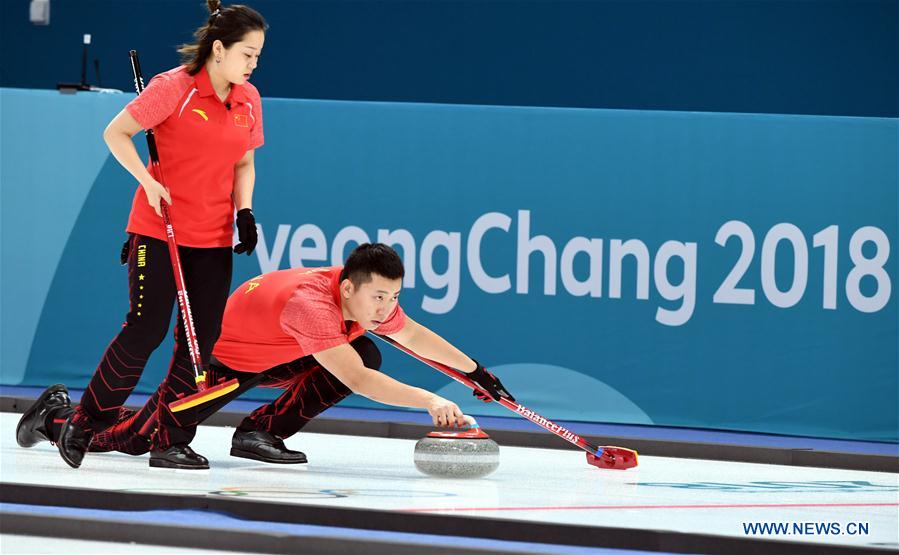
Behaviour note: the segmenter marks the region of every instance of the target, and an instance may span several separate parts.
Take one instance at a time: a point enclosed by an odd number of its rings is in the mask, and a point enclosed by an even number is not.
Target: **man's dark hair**
[[[363,243],[354,249],[347,259],[340,276],[340,280],[349,279],[356,288],[372,280],[372,273],[391,280],[404,278],[404,268],[402,260],[394,249],[384,243]]]

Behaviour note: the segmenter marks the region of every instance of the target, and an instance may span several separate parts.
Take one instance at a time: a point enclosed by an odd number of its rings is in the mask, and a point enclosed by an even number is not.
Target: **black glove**
[[[482,401],[489,402],[493,400],[497,400],[502,397],[514,402],[514,398],[505,388],[499,379],[476,361],[477,369],[466,376],[476,383],[482,389],[487,393],[475,389],[473,395]]]
[[[251,209],[245,208],[237,212],[236,226],[237,226],[239,242],[234,248],[234,252],[238,254],[246,253],[247,255],[251,255],[256,246],[258,238],[255,219]]]
[[[120,261],[121,265],[127,265],[130,252],[131,238],[129,234],[129,238],[124,242],[120,254]]]

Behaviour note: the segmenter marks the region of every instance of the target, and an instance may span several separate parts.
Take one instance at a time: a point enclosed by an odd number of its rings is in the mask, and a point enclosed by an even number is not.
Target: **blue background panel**
[[[401,251],[409,272],[401,300],[408,313],[493,369],[526,404],[553,419],[701,427],[883,441],[897,441],[897,309],[894,293],[899,179],[896,119],[308,101],[265,99],[266,145],[258,151],[255,208],[261,229],[260,245],[253,257],[238,256],[233,286],[262,271],[299,265],[314,266],[340,261],[355,243],[391,232],[409,243]],[[61,96],[54,93],[3,89],[0,93],[4,129],[19,129],[21,141],[2,141],[2,384],[44,385],[58,381],[83,387],[127,311],[126,276],[117,261],[134,182],[108,155],[99,136],[104,125],[132,95]],[[462,388],[401,354],[386,355],[384,370],[401,380],[444,393],[476,415],[500,409],[476,403]],[[731,304],[713,301],[744,252],[750,257],[736,287],[754,291],[754,304]],[[155,388],[172,353],[166,344],[154,356],[140,389]],[[753,249],[736,237],[719,245],[715,238],[728,222],[754,241]],[[862,245],[860,257],[885,261],[872,263],[850,257],[852,236],[873,238]],[[805,281],[793,305],[783,307],[782,293]],[[838,235],[828,243],[820,233],[833,225]],[[622,244],[639,254],[616,259]],[[351,398],[349,406],[373,406],[368,400]]]

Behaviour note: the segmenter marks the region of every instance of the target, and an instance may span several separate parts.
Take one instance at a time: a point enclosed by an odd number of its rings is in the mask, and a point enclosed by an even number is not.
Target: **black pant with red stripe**
[[[197,419],[200,423],[246,391],[256,386],[281,388],[285,390],[276,400],[258,408],[241,422],[239,430],[264,430],[283,439],[295,434],[311,420],[349,395],[351,391],[331,373],[326,370],[310,355],[291,362],[280,365],[261,373],[248,373],[236,371],[213,361],[210,369],[216,380],[237,378],[240,384],[237,390],[197,407]],[[118,451],[134,455],[146,453],[150,450],[159,400],[159,391],[136,413],[125,409],[119,415],[119,422],[102,433],[95,436],[89,449],[94,452]],[[360,355],[365,366],[379,371],[381,364],[381,355],[377,347],[370,338],[363,336],[349,343]]]
[[[176,290],[167,242],[133,234],[129,244],[128,268],[130,308],[122,329],[108,346],[74,414],[73,421],[84,429],[98,434],[120,421],[124,414],[120,409],[137,384],[149,356],[160,345],[169,329],[172,312],[176,305]],[[220,333],[222,316],[229,292],[232,272],[231,248],[203,248],[179,247],[179,254],[202,360],[208,362],[214,344]],[[189,443],[194,436],[198,422],[196,408],[172,413],[167,405],[179,397],[196,391],[194,375],[183,330],[183,320],[179,311],[178,321],[174,331],[175,347],[168,374],[153,397],[157,402],[153,409],[158,414],[154,421],[154,447],[164,449],[172,445]]]

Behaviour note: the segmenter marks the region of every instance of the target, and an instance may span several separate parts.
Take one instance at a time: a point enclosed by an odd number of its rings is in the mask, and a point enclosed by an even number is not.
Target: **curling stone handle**
[[[465,429],[474,429],[479,428],[479,426],[477,422],[473,416],[468,415],[464,415],[464,419],[467,423],[467,426],[462,428]]]

